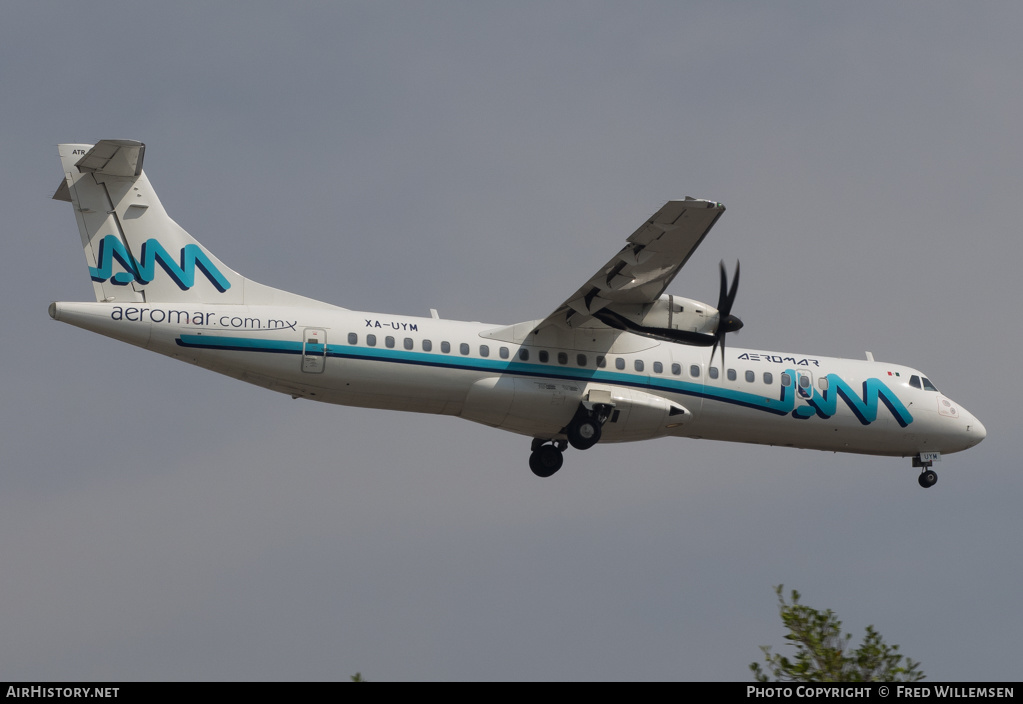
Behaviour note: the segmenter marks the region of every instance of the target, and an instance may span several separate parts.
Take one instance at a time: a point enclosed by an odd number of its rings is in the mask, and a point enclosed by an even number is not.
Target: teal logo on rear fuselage
[[[232,285],[197,244],[188,244],[181,248],[177,260],[154,238],[142,243],[139,260],[134,257],[119,238],[112,234],[106,236],[100,241],[97,259],[99,267],[90,267],[90,274],[93,281],[102,282],[109,280],[113,284],[123,286],[134,282],[144,285],[154,281],[157,263],[183,291],[195,286],[195,271],[197,267],[218,291],[225,292]],[[115,259],[125,271],[113,273],[113,263]]]

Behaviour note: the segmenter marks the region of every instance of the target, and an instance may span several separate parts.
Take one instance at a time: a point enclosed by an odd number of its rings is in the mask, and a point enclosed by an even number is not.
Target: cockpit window
[[[920,376],[914,375],[910,377],[909,385],[914,388],[920,389],[921,387]]]
[[[933,391],[937,392],[938,391],[930,381],[926,377],[922,378],[923,386],[924,390]]]

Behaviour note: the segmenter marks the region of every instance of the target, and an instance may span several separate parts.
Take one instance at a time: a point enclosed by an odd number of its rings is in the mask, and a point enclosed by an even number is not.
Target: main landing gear
[[[563,431],[567,435],[568,441],[575,449],[584,450],[588,449],[600,441],[602,433],[602,427],[607,421],[613,410],[613,405],[602,403],[580,403],[576,413],[572,420]]]
[[[934,486],[938,479],[937,473],[931,468],[933,464],[933,459],[922,459],[920,455],[913,457],[913,466],[923,469],[918,478],[919,485],[923,488],[928,488]]]
[[[563,451],[567,446],[566,441],[562,440],[549,441],[541,438],[537,438],[532,441],[532,451],[529,458],[529,467],[536,476],[543,478],[550,477],[563,466]]]
[[[534,474],[542,478],[550,477],[560,469],[563,463],[563,452],[570,443],[574,449],[587,450],[601,440],[603,424],[608,420],[613,409],[612,405],[599,403],[593,404],[581,403],[573,419],[562,431],[567,436],[567,440],[549,440],[536,437],[532,442],[532,452],[529,458],[529,465]]]

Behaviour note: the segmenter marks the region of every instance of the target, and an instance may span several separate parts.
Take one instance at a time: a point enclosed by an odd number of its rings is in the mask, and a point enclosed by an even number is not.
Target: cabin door
[[[321,373],[325,370],[326,350],[326,334],[324,329],[304,328],[302,335],[302,357],[301,368],[304,373]]]

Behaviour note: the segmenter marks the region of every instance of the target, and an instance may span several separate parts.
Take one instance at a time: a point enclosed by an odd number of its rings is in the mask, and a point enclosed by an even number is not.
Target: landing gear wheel
[[[529,465],[532,472],[537,476],[543,478],[549,477],[556,473],[562,466],[563,462],[563,455],[560,449],[554,445],[544,445],[532,452],[529,458]]]
[[[935,485],[938,479],[936,472],[930,469],[928,469],[920,474],[918,481],[919,485],[924,488],[928,488]]]
[[[579,450],[585,450],[590,448],[600,440],[601,436],[601,427],[599,423],[593,419],[588,417],[582,417],[568,426],[567,431],[568,440],[572,447]]]

